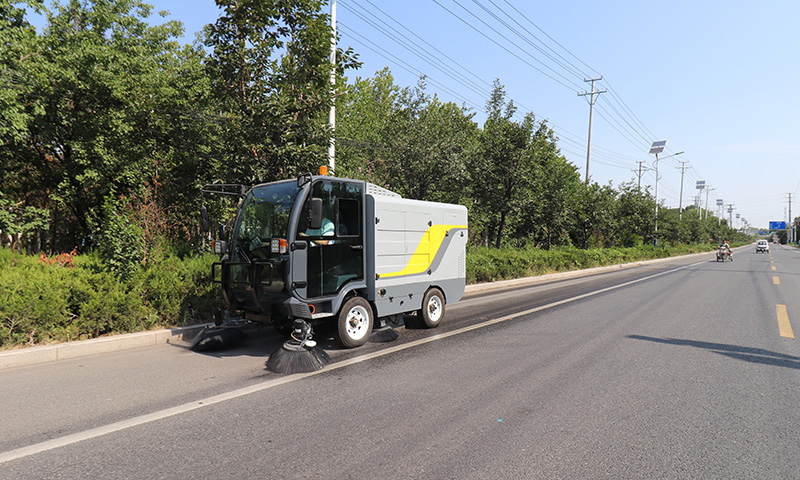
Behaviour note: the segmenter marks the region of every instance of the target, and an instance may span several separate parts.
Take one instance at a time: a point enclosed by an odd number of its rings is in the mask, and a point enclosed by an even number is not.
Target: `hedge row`
[[[580,249],[572,247],[563,247],[544,250],[535,247],[495,249],[484,247],[470,247],[467,256],[467,283],[478,283],[536,276],[551,273],[626,263],[637,261],[710,251],[714,249],[716,245],[680,245],[655,248],[651,246],[643,246],[627,248]]]
[[[23,256],[0,247],[0,348],[5,348],[93,338],[108,334],[132,332],[165,327],[208,322],[214,307],[220,303],[219,289],[209,281],[210,264],[216,257],[211,255],[182,259],[168,255],[158,263],[158,268],[141,268],[125,282],[110,273],[95,255],[78,255],[72,258],[73,264],[49,263],[34,257]]]
[[[211,255],[180,258],[171,254],[145,268],[139,268],[125,282],[111,273],[96,254],[71,256],[74,265],[44,262],[35,257],[23,256],[0,247],[0,348],[5,348],[93,338],[105,335],[209,322],[214,308],[222,304],[219,286],[211,283],[209,278],[210,264],[217,258]],[[467,258],[467,283],[480,283],[664,257],[711,250],[714,246],[696,245],[659,248],[645,247],[583,250],[575,248],[558,248],[547,251],[535,248],[499,249],[469,246]]]

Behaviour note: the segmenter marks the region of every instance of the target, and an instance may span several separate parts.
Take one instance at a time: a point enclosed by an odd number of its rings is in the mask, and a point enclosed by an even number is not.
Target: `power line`
[[[439,1],[433,0],[439,7],[483,37],[559,85],[572,89],[575,84],[571,78],[579,72],[596,71],[548,34],[517,8],[504,0],[514,14],[507,11],[494,0],[471,0],[486,16],[523,41],[544,57],[544,61],[536,57],[456,0],[455,4],[474,18],[487,30],[483,30]],[[481,98],[480,102],[468,98],[429,75],[425,75],[429,82],[478,110],[482,110],[481,102],[485,103],[488,95],[480,90],[489,83],[412,31],[370,0],[361,0],[370,6],[366,8],[356,0],[348,0],[344,6],[366,24],[385,36],[464,88]],[[654,136],[612,87],[606,79],[603,83],[611,94],[609,102],[598,106],[598,116],[638,151]],[[640,158],[615,152],[593,145],[594,152],[601,164],[627,169]],[[539,118],[547,120],[551,128],[560,140],[567,142],[578,137],[518,102],[513,103]],[[421,77],[424,73],[417,67],[401,60],[373,42],[374,48],[369,47],[371,51],[383,50],[379,55],[401,65],[403,69]],[[543,35],[536,35],[531,29],[522,24],[524,20]],[[521,56],[529,57],[548,71],[542,69]],[[630,159],[630,163],[623,165],[621,159]],[[359,16],[355,14],[355,9],[361,9]],[[559,73],[557,69],[563,70],[567,75]],[[362,44],[370,41],[363,37]],[[577,146],[583,141],[573,141]]]
[[[537,71],[568,89],[574,90],[575,83],[571,86],[554,77],[526,60],[510,50],[462,18],[457,14],[440,3],[436,0],[433,0],[433,2],[484,37],[516,58]],[[491,27],[488,27],[518,49],[521,48]],[[481,22],[485,24],[481,19],[460,4],[454,0],[454,2]],[[534,59],[538,62],[544,64],[537,59]],[[564,79],[568,82],[571,80]]]

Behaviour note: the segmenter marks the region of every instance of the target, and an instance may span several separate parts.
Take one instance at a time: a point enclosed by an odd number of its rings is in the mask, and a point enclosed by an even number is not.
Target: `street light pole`
[[[659,204],[658,195],[659,167],[659,159],[658,154],[663,152],[667,140],[662,141],[656,141],[652,143],[649,153],[654,154],[656,158],[655,163],[656,174],[655,189],[655,217],[654,240],[654,246],[658,248],[658,220]],[[685,153],[681,151],[663,158],[662,160]]]
[[[705,207],[704,220],[707,220],[708,212],[708,206],[709,194],[711,190],[716,190],[716,188],[711,188],[710,189],[711,185],[707,185],[706,188],[706,196]]]

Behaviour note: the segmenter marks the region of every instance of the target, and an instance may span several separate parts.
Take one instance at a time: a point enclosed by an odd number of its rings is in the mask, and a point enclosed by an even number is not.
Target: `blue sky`
[[[710,184],[709,208],[715,209],[715,199],[722,199],[753,226],[766,227],[771,220],[786,220],[789,192],[794,200],[800,192],[800,146],[797,87],[800,65],[798,61],[800,4],[795,0],[748,2],[737,0],[672,0],[666,3],[635,0],[588,1],[456,0],[337,0],[337,15],[342,47],[352,46],[365,65],[348,77],[369,77],[388,65],[399,86],[413,86],[421,73],[428,77],[428,92],[472,108],[481,124],[493,80],[497,77],[521,112],[533,111],[538,119],[547,119],[557,134],[562,153],[585,174],[589,105],[577,92],[590,90],[585,78],[603,76],[596,86],[608,90],[597,98],[593,125],[591,179],[602,184],[633,181],[639,160],[647,168],[641,183],[652,187],[655,183],[654,156],[647,153],[652,140],[668,140],[664,156],[681,151],[686,153],[659,161],[659,195],[668,207],[678,207],[681,182],[680,162],[685,160],[682,205],[693,204],[698,179]],[[213,0],[150,0],[157,10],[169,10],[169,18],[183,21],[186,31],[185,42],[191,42],[204,24],[214,22],[219,12]],[[393,40],[387,33],[416,44],[408,48]],[[793,202],[792,216],[800,215],[800,202]],[[734,227],[743,225],[734,218]]]

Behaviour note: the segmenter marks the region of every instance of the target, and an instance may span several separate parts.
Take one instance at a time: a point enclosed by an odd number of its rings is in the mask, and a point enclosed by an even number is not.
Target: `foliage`
[[[20,206],[12,204],[9,200],[3,199],[0,194],[0,232],[13,236],[24,236],[29,234],[37,229],[42,229],[47,227],[47,223],[48,211],[43,209],[32,206]],[[21,252],[21,244],[18,244],[19,249]]]
[[[321,0],[298,0],[290,2],[275,0],[216,0],[224,12],[207,30],[206,46],[214,50],[206,65],[220,106],[228,119],[222,141],[229,157],[228,170],[222,174],[231,183],[254,183],[290,177],[311,170],[323,162],[330,136],[325,120],[332,101],[330,51],[330,29],[327,15],[321,13]],[[357,66],[351,51],[338,49],[337,56],[339,71]]]
[[[478,283],[536,276],[551,273],[626,263],[636,261],[710,251],[717,245],[682,245],[660,248],[649,246],[581,249],[573,247],[556,247],[546,250],[529,245],[521,248],[506,247],[499,249],[480,246],[470,246],[467,255],[467,284]]]
[[[484,221],[484,227],[481,236],[486,243],[492,243],[499,249],[512,216],[519,213],[521,200],[528,196],[523,190],[533,184],[533,170],[532,153],[529,147],[534,123],[533,116],[529,113],[521,123],[512,121],[516,108],[511,101],[506,103],[506,94],[499,82],[495,81],[493,93],[487,104],[488,117],[479,138],[478,152],[475,167],[471,170],[473,190],[478,207],[477,211]]]
[[[96,250],[103,262],[114,275],[123,280],[128,280],[142,263],[144,254],[143,231],[141,227],[132,221],[129,205],[124,203],[125,199],[115,198],[113,190],[103,203],[102,214],[102,223],[96,225],[99,232],[96,245]]]
[[[140,269],[126,281],[105,273],[104,264],[96,254],[75,256],[75,266],[71,268],[39,262],[35,257],[19,255],[7,249],[0,249],[0,288],[4,293],[0,298],[0,348],[93,338],[109,334],[145,330],[157,327],[193,324],[210,321],[213,308],[221,303],[219,292],[208,278],[209,264],[217,259],[213,256],[192,257],[181,260],[170,254],[157,267]]]
[[[388,161],[382,165],[386,178],[392,189],[408,198],[459,203],[465,199],[463,195],[467,178],[466,172],[469,156],[472,152],[477,129],[470,115],[453,103],[443,103],[435,96],[431,97],[425,93],[425,79],[421,79],[415,89],[402,89],[397,106],[383,132],[390,156]]]
[[[53,3],[53,10],[41,7],[49,23],[40,36],[25,22],[16,22],[1,34],[0,45],[12,44],[13,48],[1,51],[0,63],[6,65],[2,78],[14,87],[4,97],[0,120],[11,134],[3,136],[0,163],[10,179],[7,191],[12,202],[49,210],[55,239],[51,249],[91,243],[89,212],[99,207],[112,189],[124,195],[138,194],[150,181],[156,189],[159,174],[168,169],[193,172],[189,158],[177,151],[182,138],[190,141],[200,136],[190,133],[193,127],[177,128],[187,107],[204,104],[200,85],[209,84],[199,79],[201,51],[181,47],[170,39],[183,33],[178,21],[150,27],[147,22],[151,7],[136,0],[71,2],[63,4]],[[186,176],[170,176],[180,183]]]
[[[390,69],[386,68],[376,73],[373,78],[356,78],[354,82],[343,86],[341,96],[337,98],[336,159],[336,175],[361,179],[385,186],[388,181],[384,176],[382,165],[389,156],[389,147],[386,137],[395,112],[399,107],[401,88],[395,85]]]

